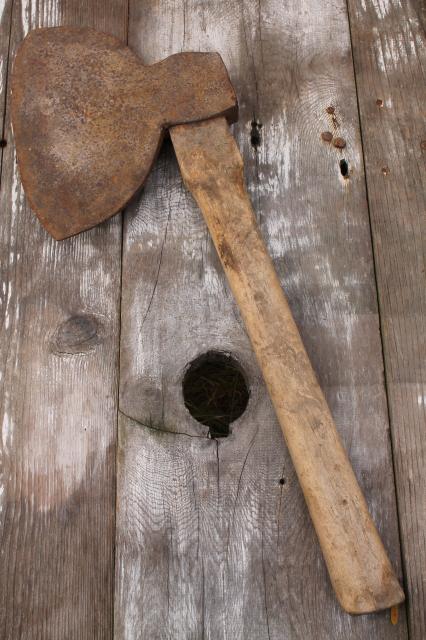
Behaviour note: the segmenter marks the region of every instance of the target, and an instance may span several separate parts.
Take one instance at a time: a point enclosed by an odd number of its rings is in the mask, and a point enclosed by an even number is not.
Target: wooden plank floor
[[[386,377],[397,489],[398,493],[402,548],[405,568],[410,638],[426,638],[426,299],[426,48],[424,3],[414,1],[382,3],[368,1],[349,0],[355,66],[362,128],[382,330]]]
[[[243,640],[423,640],[426,636],[426,305],[425,278],[426,231],[425,26],[422,3],[415,0],[226,0],[168,0],[158,3],[147,0],[7,0],[0,4],[0,109],[3,125],[0,207],[0,456],[0,639]],[[171,146],[166,143],[145,189],[123,215],[77,238],[58,243],[48,237],[28,208],[17,174],[8,100],[8,78],[17,46],[29,28],[58,24],[88,25],[118,35],[149,64],[181,50],[220,51],[228,67],[240,101],[240,121],[233,129],[245,160],[247,182],[259,222],[307,348],[376,523],[407,593],[395,625],[388,611],[356,618],[345,614],[336,603],[298,484],[254,356],[199,211],[183,186]],[[210,350],[230,352],[242,365],[250,391],[249,405],[226,438],[216,439],[185,410],[181,381],[189,361]],[[321,139],[324,130],[346,141],[343,150]]]
[[[64,243],[57,243],[37,224],[26,202],[19,180],[10,122],[10,109],[7,101],[5,124],[6,141],[1,177],[0,268],[1,272],[0,423],[2,427],[1,476],[0,637],[7,639],[24,638],[34,640],[73,638],[88,640],[111,637],[113,620],[115,465],[120,308],[121,221],[119,216],[106,225]],[[30,28],[60,24],[88,24],[111,32],[125,40],[127,29],[127,3],[101,1],[83,11],[80,2],[28,2],[13,2],[10,53],[11,61],[20,42]]]

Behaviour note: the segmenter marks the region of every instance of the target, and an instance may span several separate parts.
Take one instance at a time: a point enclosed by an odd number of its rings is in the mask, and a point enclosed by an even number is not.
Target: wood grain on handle
[[[258,229],[243,179],[243,162],[237,146],[224,117],[200,123],[173,127],[170,132],[183,178],[202,211],[241,313],[265,380],[300,482],[338,600],[346,611],[357,614],[388,608],[403,601],[404,596],[374,524],[305,350],[272,262]]]

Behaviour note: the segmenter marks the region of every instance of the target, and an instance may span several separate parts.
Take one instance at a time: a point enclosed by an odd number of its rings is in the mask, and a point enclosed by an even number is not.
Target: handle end
[[[361,588],[357,590],[348,588],[348,583],[340,585],[333,585],[340,605],[348,613],[352,615],[358,615],[371,613],[387,609],[404,602],[405,595],[393,570],[386,568],[383,576],[382,583],[373,589],[366,584]]]

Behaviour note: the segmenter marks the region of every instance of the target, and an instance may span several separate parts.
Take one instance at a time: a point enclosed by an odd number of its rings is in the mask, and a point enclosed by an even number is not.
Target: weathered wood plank
[[[117,639],[165,638],[324,639],[407,638],[404,614],[393,627],[388,612],[356,618],[343,613],[336,603],[296,479],[252,351],[200,214],[184,188],[169,147],[162,154],[139,202],[126,211],[124,234],[120,398],[121,418],[119,448],[115,628]],[[313,363],[386,546],[399,571],[399,544],[376,296],[346,4],[303,2],[179,2],[172,0],[159,4],[148,1],[130,3],[129,43],[149,63],[179,50],[218,50],[225,59],[240,98],[241,116],[236,133],[247,164],[247,179],[262,228]],[[252,394],[245,414],[232,425],[232,435],[219,441],[206,438],[206,430],[189,416],[182,401],[181,378],[188,362],[210,348],[232,352],[244,366]],[[320,140],[321,131],[332,128],[347,140],[344,153]],[[350,179],[341,177],[339,160],[348,159]],[[261,122],[260,141],[251,135],[253,120]],[[334,105],[334,117],[325,110]]]
[[[115,441],[117,416],[118,352],[121,251],[121,222],[119,218],[77,238],[59,244],[49,237],[27,206],[17,170],[8,110],[6,115],[7,139],[2,179],[0,233],[0,318],[2,333],[0,348],[0,423],[2,430],[0,497],[1,513],[0,600],[0,636],[8,640],[20,638],[50,640],[112,638],[114,547]],[[106,29],[126,39],[127,2],[14,2],[11,48],[12,57],[25,33],[32,27],[61,24],[84,24]]]
[[[394,452],[404,562],[408,595],[408,612],[410,639],[420,640],[426,637],[426,343],[426,291],[425,287],[426,223],[426,132],[425,128],[426,72],[425,6],[423,2],[406,1],[349,0],[350,18],[365,156],[368,191],[374,243],[390,413]]]
[[[11,26],[11,18],[12,0],[2,0],[0,3],[0,138],[2,141],[0,144],[0,178],[1,176],[1,167],[3,155],[3,151],[5,142],[3,137],[4,133],[4,126],[5,104],[7,85],[7,73],[9,57],[10,30]]]

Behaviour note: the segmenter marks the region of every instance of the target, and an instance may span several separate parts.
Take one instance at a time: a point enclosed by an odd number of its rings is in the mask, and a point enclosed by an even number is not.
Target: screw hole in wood
[[[245,377],[240,365],[230,354],[218,351],[210,351],[198,357],[189,364],[184,376],[182,386],[185,406],[193,417],[202,424],[209,427],[211,438],[227,437],[230,432],[230,424],[243,414],[247,406],[249,398],[249,392]]]
[[[348,178],[349,174],[349,168],[348,163],[345,159],[341,159],[339,164],[340,166],[340,170],[341,174],[344,178]]]
[[[250,138],[251,144],[254,149],[257,150],[261,143],[261,129],[263,125],[259,122],[255,120],[254,119],[251,123],[251,127]]]

